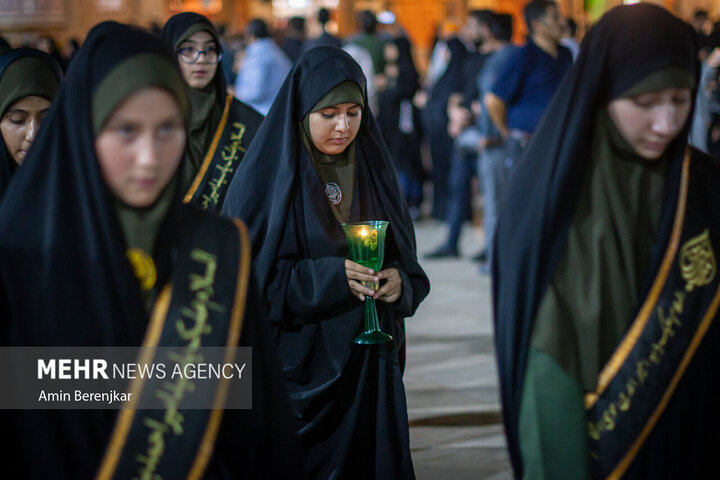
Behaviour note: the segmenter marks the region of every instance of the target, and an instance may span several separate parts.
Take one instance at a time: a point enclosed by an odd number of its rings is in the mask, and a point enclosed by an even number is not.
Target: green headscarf
[[[0,79],[0,117],[2,117],[11,105],[23,98],[30,96],[36,96],[52,100],[59,88],[58,80],[55,73],[47,62],[41,58],[32,56],[25,56],[13,61],[6,69]]]
[[[652,162],[640,157],[622,135],[610,117],[606,107],[597,112],[591,145],[589,163],[574,218],[569,230],[567,248],[557,267],[554,277],[541,302],[532,336],[532,346],[554,357],[566,371],[580,380],[584,389],[591,391],[595,388],[598,375],[624,335],[640,302],[640,296],[646,277],[656,236],[662,204],[668,162],[664,156]],[[695,88],[695,80],[689,72],[678,68],[669,68],[650,75],[627,90],[621,97],[629,97],[670,88]]]
[[[346,81],[337,85],[320,100],[302,120],[301,129],[301,137],[312,162],[322,181],[326,184],[336,184],[342,192],[342,200],[336,204],[330,203],[331,208],[337,220],[342,223],[349,221],[350,212],[354,190],[355,152],[356,143],[354,139],[343,152],[337,155],[328,155],[321,152],[313,145],[310,132],[309,115],[322,109],[345,103],[354,103],[364,106],[364,100],[360,87],[352,82]]]
[[[131,57],[118,65],[103,79],[93,95],[92,110],[93,125],[96,136],[101,130],[103,125],[115,109],[132,94],[145,87],[159,87],[169,92],[178,102],[184,117],[188,116],[188,102],[185,93],[185,85],[176,67],[164,57],[152,54],[144,54]],[[117,216],[128,249],[139,249],[155,258],[155,246],[158,234],[172,203],[177,198],[175,194],[177,187],[178,179],[176,175],[165,188],[154,205],[144,208],[136,208],[125,204],[117,198],[113,198],[113,207]],[[151,290],[141,290],[147,312],[151,310],[158,293],[159,286],[155,285]]]
[[[96,89],[92,101],[92,113],[94,132],[98,133],[109,116],[126,98],[141,88],[155,86],[167,90],[178,102],[184,116],[187,117],[189,109],[184,89],[184,84],[175,65],[168,62],[164,57],[153,54],[142,54],[130,58],[119,64],[111,71],[107,75]]]
[[[218,46],[220,46],[220,42],[215,30],[208,25],[202,22],[198,22],[191,25],[183,34],[179,36],[177,41],[175,43],[174,48],[177,49],[182,42],[186,41],[189,37],[198,32],[203,31],[207,32],[211,35]]]

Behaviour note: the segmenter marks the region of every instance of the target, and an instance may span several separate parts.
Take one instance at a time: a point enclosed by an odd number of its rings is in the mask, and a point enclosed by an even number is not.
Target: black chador
[[[253,245],[253,267],[260,290],[268,306],[295,412],[302,424],[300,434],[306,448],[306,468],[309,478],[360,478],[401,479],[414,478],[410,454],[407,410],[402,376],[404,364],[404,318],[411,316],[429,291],[429,281],[417,261],[414,230],[391,160],[367,103],[365,78],[355,60],[339,49],[319,47],[305,53],[288,76],[231,185],[222,213],[247,221]],[[350,293],[344,263],[348,255],[347,243],[337,216],[346,214],[350,220],[389,220],[384,268],[397,267],[402,278],[403,296],[393,304],[376,301],[381,328],[395,337],[393,342],[374,346],[356,345],[352,340],[363,330],[364,304]],[[338,188],[329,195],[308,151],[303,121],[320,101],[343,84],[354,88],[362,101],[352,102],[363,105],[358,135],[343,153],[344,160],[354,163],[354,172],[339,188],[350,207],[340,213],[330,205],[340,199]]]
[[[254,109],[226,92],[226,81],[219,62],[216,66],[215,75],[205,88],[198,89],[187,86],[187,94],[191,104],[191,114],[189,128],[188,161],[185,166],[183,186],[186,190],[183,199],[184,203],[191,203],[209,211],[220,212],[227,190],[239,164],[242,160],[263,119],[262,115]],[[217,44],[218,55],[222,55],[222,46],[216,30],[206,17],[192,12],[184,12],[171,17],[163,28],[163,36],[175,50],[194,33],[202,31],[208,32]]]
[[[213,282],[204,293],[217,307],[209,311],[200,341],[203,346],[253,346],[253,410],[180,410],[184,418],[182,433],[165,436],[162,451],[155,450],[152,465],[147,460],[149,436],[144,420],[163,414],[157,410],[24,410],[3,412],[3,431],[9,440],[2,452],[2,469],[7,478],[50,479],[121,478],[200,478],[294,478],[296,456],[293,446],[292,419],[278,368],[261,304],[257,301],[250,273],[250,246],[245,227],[181,202],[178,171],[153,206],[135,209],[114,196],[104,180],[94,143],[101,122],[135,92],[149,86],[164,89],[187,112],[183,83],[174,57],[162,39],[127,26],[107,21],[93,28],[76,56],[30,153],[13,180],[0,209],[0,310],[2,346],[100,346],[179,345],[179,323],[198,294],[191,278],[198,275]]]
[[[419,76],[415,68],[412,58],[412,50],[410,42],[407,38],[400,36],[392,40],[398,51],[397,65],[397,75],[388,77],[388,84],[385,90],[379,95],[379,107],[380,111],[378,119],[383,136],[398,172],[405,175],[412,184],[421,185],[424,174],[420,153],[421,135],[421,119],[419,111],[412,103],[412,99],[415,95],[419,87]],[[415,193],[405,192],[411,207],[419,207],[421,196]]]
[[[28,96],[38,96],[51,101],[58,89],[63,77],[61,68],[52,57],[41,51],[30,48],[20,48],[12,50],[0,55],[0,120],[4,117],[9,108],[16,102]],[[3,139],[0,134],[0,199],[4,193],[17,166]]]
[[[690,111],[699,72],[695,34],[688,25],[657,5],[644,3],[613,8],[586,35],[578,58],[555,95],[514,174],[505,193],[494,246],[493,275],[496,338],[504,421],[516,478],[703,478],[716,470],[717,432],[720,425],[720,385],[713,377],[718,361],[720,282],[717,272],[720,223],[717,207],[720,166],[717,161],[687,147],[689,123],[674,110],[676,138],[665,133],[666,145],[655,157],[643,152],[610,113],[625,117],[608,105],[633,105],[632,113],[645,108],[667,108],[660,95],[672,94],[673,109]],[[654,138],[645,128],[642,139]]]

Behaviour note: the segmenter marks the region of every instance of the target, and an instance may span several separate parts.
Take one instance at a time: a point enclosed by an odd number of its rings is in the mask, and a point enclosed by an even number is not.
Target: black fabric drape
[[[63,74],[61,68],[52,57],[41,51],[31,48],[20,48],[8,51],[0,56],[0,79],[5,70],[13,61],[27,56],[31,56],[40,58],[46,62],[55,74],[58,84],[62,84]],[[4,142],[0,134],[0,199],[2,197],[7,188],[14,170],[16,166],[14,161],[11,157]],[[0,112],[0,117],[4,113]]]
[[[344,266],[348,246],[342,230],[332,213],[322,183],[302,143],[298,125],[312,107],[334,87],[344,81],[357,83],[366,97],[366,82],[358,64],[342,50],[321,46],[305,53],[291,71],[232,182],[222,213],[243,219],[249,225],[253,246],[254,270],[263,298],[267,301],[295,411],[303,426],[299,431],[307,449],[307,475],[313,478],[413,478],[402,373],[404,362],[404,318],[412,315],[429,290],[428,279],[417,262],[414,232],[408,209],[401,194],[394,169],[374,119],[365,102],[359,133],[356,138],[356,175],[351,220],[389,219],[384,268],[395,266],[403,278],[403,297],[392,305],[377,301],[381,327],[395,338],[394,342],[378,346],[353,345],[353,339],[362,329],[364,305],[349,292]]]
[[[111,195],[104,182],[95,152],[92,116],[93,91],[115,66],[137,54],[153,54],[176,70],[176,58],[161,39],[128,26],[106,21],[92,29],[69,70],[66,83],[62,86],[21,169],[17,172],[0,208],[0,344],[20,346],[140,346],[148,321],[137,282],[127,258],[122,232],[111,203]],[[240,344],[253,346],[253,359],[259,365],[254,377],[253,399],[256,410],[229,413],[205,478],[233,478],[259,472],[272,478],[294,478],[297,456],[291,435],[292,423],[272,344],[268,343],[263,308],[251,290]],[[25,410],[3,412],[3,422],[12,445],[2,451],[3,472],[10,478],[55,479],[94,478],[113,430],[117,410]],[[226,221],[182,204],[178,195],[162,226],[157,241],[155,260],[159,285],[169,281],[177,242],[198,217],[222,224]],[[245,450],[238,451],[223,443],[236,437],[238,430],[254,440],[244,442]]]
[[[534,320],[539,303],[552,277],[556,265],[564,249],[586,164],[593,120],[596,111],[651,73],[674,65],[698,73],[695,39],[691,29],[661,7],[649,4],[615,7],[603,17],[584,38],[579,57],[563,80],[545,113],[522,159],[515,168],[503,199],[495,241],[493,265],[493,295],[495,330],[504,420],[512,462],[517,476],[522,475],[518,444],[518,420],[525,364]],[[687,136],[687,127],[668,148],[670,163],[664,204],[647,279],[654,277],[666,246],[677,196],[681,162]],[[643,299],[649,285],[645,285],[641,295]]]

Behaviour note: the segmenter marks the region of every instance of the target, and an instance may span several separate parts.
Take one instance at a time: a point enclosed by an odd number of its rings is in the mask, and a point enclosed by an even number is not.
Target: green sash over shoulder
[[[717,252],[720,245],[720,210],[714,207],[720,204],[717,187],[720,181],[716,172],[710,172],[702,159],[694,161],[690,150],[685,157],[673,229],[664,258],[648,296],[624,338],[599,376],[596,390],[585,396],[588,424],[590,458],[594,478],[620,478],[628,469],[663,413],[709,328],[716,319],[720,300],[720,277],[717,273]]]
[[[231,180],[250,143],[258,129],[263,118],[260,114],[240,102],[231,95],[227,95],[224,110],[218,127],[200,168],[186,194],[183,201],[194,205],[208,211],[219,212]]]
[[[198,347],[236,347],[240,338],[251,262],[251,249],[246,227],[238,220],[233,223],[221,218],[188,212],[188,225],[178,247],[171,284],[165,286],[155,304],[144,342],[143,347],[177,347],[180,355],[191,357]],[[150,409],[125,409],[119,413],[110,442],[98,474],[97,480],[122,479],[182,479],[201,478],[210,458],[219,428],[228,388],[227,380],[219,379],[214,386],[214,406],[212,410],[183,409],[182,397],[194,389],[184,381],[155,381],[137,378],[129,385],[134,397],[152,396],[163,399],[164,410]],[[139,358],[138,363],[152,362],[152,358]]]

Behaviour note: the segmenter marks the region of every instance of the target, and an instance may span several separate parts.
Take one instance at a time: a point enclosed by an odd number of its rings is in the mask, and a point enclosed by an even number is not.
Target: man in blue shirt
[[[561,80],[572,63],[571,52],[561,45],[563,18],[556,3],[549,0],[533,0],[524,8],[524,18],[530,32],[526,45],[518,49],[510,55],[500,72],[494,85],[484,98],[484,103],[493,122],[503,138],[508,139],[508,154],[513,162],[519,157]]]
[[[510,175],[510,168],[506,161],[506,143],[491,120],[488,110],[484,108],[478,118],[477,123],[477,130],[479,135],[478,176],[481,182],[483,197],[483,225],[485,240],[485,255],[481,259],[480,271],[484,274],[489,274],[493,242],[500,200]],[[493,52],[486,61],[477,79],[477,88],[481,99],[494,86],[501,71],[509,58],[517,48],[509,42],[512,36],[512,16],[505,14],[497,14],[491,22],[488,43]]]
[[[250,105],[263,115],[267,114],[277,94],[292,66],[291,62],[270,36],[265,22],[260,19],[255,19],[248,23],[246,34],[249,44],[246,48],[243,61],[236,78],[235,95],[238,99]]]

